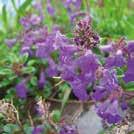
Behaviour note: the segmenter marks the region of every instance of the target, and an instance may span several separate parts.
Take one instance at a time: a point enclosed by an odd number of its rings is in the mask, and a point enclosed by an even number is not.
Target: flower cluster
[[[37,88],[43,90],[47,82],[52,78],[58,76],[71,86],[72,92],[79,100],[86,101],[92,98],[96,103],[97,114],[109,123],[117,123],[121,121],[124,116],[125,110],[127,109],[127,105],[125,101],[125,94],[119,80],[118,75],[118,69],[122,68],[127,67],[126,73],[125,70],[119,78],[126,83],[134,81],[134,75],[133,71],[134,63],[134,41],[125,42],[124,37],[115,42],[111,42],[107,45],[99,46],[99,38],[98,34],[94,32],[91,26],[91,20],[89,16],[79,21],[76,27],[74,34],[74,40],[70,39],[60,33],[59,29],[57,27],[53,27],[51,31],[52,32],[48,31],[47,27],[42,24],[41,18],[35,15],[29,15],[21,19],[21,23],[24,28],[23,33],[21,36],[21,54],[28,54],[30,60],[34,58],[38,60],[35,74],[26,75],[22,76],[22,81],[16,85],[16,92],[19,97],[25,98],[30,91],[27,86],[27,84],[31,78],[31,75],[37,75]],[[101,54],[99,56],[93,49],[98,48]],[[60,131],[66,131],[66,128]],[[73,131],[71,128],[67,131]],[[27,62],[24,66],[28,66]],[[107,56],[104,55],[107,54]]]

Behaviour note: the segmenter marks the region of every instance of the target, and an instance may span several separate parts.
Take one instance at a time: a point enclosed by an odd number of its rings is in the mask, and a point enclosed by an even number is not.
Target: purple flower
[[[76,79],[72,82],[70,82],[70,84],[72,88],[72,90],[74,94],[78,99],[79,97],[79,100],[85,101],[89,99],[89,96],[86,90],[86,88],[87,86],[83,84],[81,80],[77,79]],[[84,82],[84,81],[83,80],[83,82]]]
[[[68,67],[68,63],[66,66],[64,64],[62,72],[61,77],[64,79],[71,85],[74,95],[80,99],[80,100],[84,100],[83,101],[88,99],[89,98],[89,94],[88,96],[86,89],[89,84],[93,84],[92,83],[95,79],[95,74],[98,67],[98,61],[96,57],[91,53],[90,54],[84,55],[79,57],[72,61],[72,65],[71,63]]]
[[[43,7],[42,4],[43,4],[41,0],[40,0],[36,3],[35,3],[34,7],[38,10],[40,18],[41,18],[41,21],[45,20],[44,19]]]
[[[66,125],[62,126],[62,128],[60,130],[59,134],[78,134],[78,130],[77,130],[76,126],[72,125]]]
[[[23,46],[20,52],[22,55],[27,54],[31,57],[34,56],[34,52],[29,48],[31,47],[25,46],[24,48]]]
[[[48,13],[52,16],[54,16],[55,12],[55,10],[52,6],[50,0],[47,0],[47,9]]]
[[[96,86],[94,89],[94,93],[92,94],[92,98],[97,101],[100,101],[108,97],[109,93],[105,88],[106,87],[100,86]]]
[[[104,69],[102,73],[102,77],[100,78],[99,83],[98,85],[94,87],[94,91],[92,95],[92,98],[97,101],[100,101],[109,97],[110,94],[114,91],[118,91],[119,86],[118,83],[117,77],[115,72],[114,70]]]
[[[72,7],[70,6],[72,5],[77,9],[79,9],[81,6],[81,0],[65,0],[64,5],[67,9]]]
[[[31,16],[30,21],[31,25],[35,26],[33,25],[39,25],[41,22],[41,18],[38,16],[34,14],[32,15]]]
[[[99,47],[102,52],[108,52],[109,53],[114,51],[113,46],[113,42],[109,42],[108,44],[104,45],[100,45]]]
[[[73,13],[70,15],[70,19],[71,23],[74,23],[78,17],[82,17],[86,16],[86,13],[84,12],[75,12],[77,13]]]
[[[127,65],[127,72],[126,70],[125,74],[124,78],[123,78],[126,83],[133,81],[134,81],[134,70],[133,72],[134,66],[134,41],[129,41],[126,49],[128,54]]]
[[[127,66],[127,71],[125,73],[125,77],[124,75],[123,80],[127,83],[133,81],[134,81],[134,70],[133,72],[134,66],[134,58],[132,59],[128,59]]]
[[[109,68],[112,67],[116,66],[119,67],[123,67],[121,66],[125,65],[126,62],[124,57],[122,53],[117,53],[116,55],[108,56],[110,57],[106,58],[106,63],[105,67]]]
[[[103,76],[101,80],[100,81],[100,85],[104,86],[106,90],[110,91],[110,92],[114,90],[117,90],[118,88],[118,81],[115,70],[104,69]]]
[[[104,59],[106,59],[105,62],[106,60],[105,66],[106,68],[117,67],[121,67],[125,65],[126,64],[126,60],[125,56],[124,56],[126,52],[125,51],[126,43],[124,39],[124,38],[119,39],[117,42],[110,42],[106,45],[102,46],[100,46],[100,50],[105,53],[106,52],[110,55]]]
[[[37,49],[38,52],[38,49],[41,49],[37,47],[40,47],[40,44],[44,44],[44,43],[46,40],[46,38],[48,34],[47,27],[37,27],[39,28],[32,29],[28,31],[25,31],[23,36],[22,37],[22,45],[21,52],[24,53],[29,53],[33,55],[35,53],[35,49]]]
[[[71,45],[65,45],[61,47],[60,50],[60,54],[59,61],[60,59],[61,66],[66,65],[68,65],[72,64],[74,57],[75,52],[78,52],[79,50],[77,46]]]
[[[124,116],[124,112],[127,108],[127,105],[124,99],[123,92],[122,88],[119,86],[116,74],[114,70],[108,69],[104,69],[102,75],[102,76],[97,84],[94,88],[94,93],[93,91],[92,97],[95,101],[100,102],[98,106],[97,104],[97,111],[98,115],[109,123],[117,123],[121,121]]]
[[[20,23],[25,29],[29,29],[31,26],[30,22],[28,21],[30,21],[29,18],[30,17],[24,17],[20,19]]]
[[[57,76],[58,72],[57,64],[50,58],[48,58],[48,65],[49,63],[47,70],[46,68],[46,73],[48,76],[49,77]]]
[[[97,106],[97,111],[98,115],[108,122],[109,123],[111,124],[112,122],[112,124],[117,123],[119,123],[122,119],[124,116],[123,110],[121,108],[119,104],[118,100],[108,100],[110,99],[107,100],[103,103],[99,104],[98,108]]]
[[[37,44],[36,56],[40,58],[46,58],[48,56],[48,52],[45,45],[47,44],[44,43],[37,43],[36,46]]]
[[[26,98],[27,96],[28,88],[26,86],[26,80],[22,80],[21,82],[16,85],[16,91],[17,95],[21,98]]]
[[[43,89],[46,82],[45,73],[45,71],[43,69],[40,73],[38,84],[39,88],[42,89]]]
[[[31,28],[31,26],[38,25],[41,23],[41,18],[38,16],[34,14],[33,15],[29,15],[20,19],[20,22],[23,27],[27,30]]]
[[[37,126],[39,127],[34,127],[32,133],[33,134],[43,134],[43,127],[41,127]]]
[[[126,50],[127,48],[127,52],[129,53],[129,55],[134,52],[134,40],[130,41],[128,41],[127,44],[128,44]]]
[[[14,38],[12,39],[6,39],[5,42],[8,46],[10,48],[14,47],[13,46],[13,44],[14,46],[17,40]]]

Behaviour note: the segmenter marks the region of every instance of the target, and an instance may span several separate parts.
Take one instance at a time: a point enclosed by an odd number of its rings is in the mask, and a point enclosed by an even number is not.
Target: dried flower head
[[[99,43],[99,37],[97,33],[93,31],[92,27],[91,26],[91,18],[89,17],[87,17],[82,20],[80,20],[76,26],[74,33],[74,40],[77,45],[82,47],[84,48],[88,48],[88,49],[93,47],[96,46],[97,43]]]
[[[16,121],[16,110],[14,106],[10,103],[8,102],[3,101],[5,100],[0,100],[0,112],[3,116],[4,115],[6,121],[10,123],[15,123]]]

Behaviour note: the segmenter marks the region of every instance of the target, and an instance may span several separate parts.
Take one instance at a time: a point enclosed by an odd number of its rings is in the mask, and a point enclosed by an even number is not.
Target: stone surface
[[[101,120],[98,116],[94,110],[94,107],[91,107],[89,111],[86,112],[81,116],[79,118],[76,122],[76,124],[78,128],[79,133],[82,134],[99,134],[103,129],[103,125]]]

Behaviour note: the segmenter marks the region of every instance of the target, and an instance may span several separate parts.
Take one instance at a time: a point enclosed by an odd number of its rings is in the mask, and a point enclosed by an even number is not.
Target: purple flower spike
[[[89,49],[95,47],[99,42],[99,37],[97,33],[93,31],[92,27],[91,26],[91,17],[86,17],[82,20],[80,20],[76,26],[74,34],[75,37],[74,40],[76,44],[77,45],[83,48]]]
[[[17,95],[21,98],[26,98],[27,97],[27,93],[28,89],[26,86],[26,80],[22,80],[21,82],[16,85],[16,91]]]
[[[32,130],[32,134],[43,134],[43,127],[34,127],[33,132]]]
[[[52,16],[54,16],[55,12],[55,10],[52,6],[50,0],[47,0],[47,9],[48,13]]]

